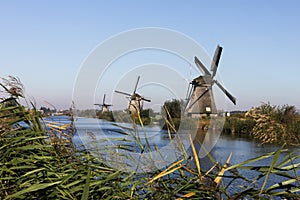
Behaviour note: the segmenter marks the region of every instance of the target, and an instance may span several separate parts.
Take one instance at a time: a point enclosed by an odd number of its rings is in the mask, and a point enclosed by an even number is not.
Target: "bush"
[[[292,145],[299,145],[300,141],[299,132],[299,127],[300,117],[296,110],[294,106],[285,105],[283,106],[272,106],[269,104],[263,104],[260,106],[252,109],[247,112],[246,116],[254,120],[256,124],[255,125],[252,132],[255,138],[259,140],[262,143],[286,143]]]
[[[255,125],[255,121],[254,120],[250,118],[240,117],[227,117],[225,121],[223,129],[223,133],[231,133],[236,135],[245,136],[249,136],[251,133]]]
[[[103,112],[99,111],[98,112],[97,110],[96,115],[98,119],[102,119],[108,121],[113,122],[115,121],[114,118],[112,111]]]

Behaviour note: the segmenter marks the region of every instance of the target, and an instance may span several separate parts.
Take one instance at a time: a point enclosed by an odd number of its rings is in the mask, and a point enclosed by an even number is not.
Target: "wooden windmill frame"
[[[138,85],[140,78],[140,76],[138,76],[137,82],[136,82],[134,90],[132,94],[131,94],[124,92],[116,90],[114,91],[117,93],[122,94],[129,97],[129,104],[128,109],[131,115],[134,116],[139,115],[143,109],[143,101],[151,102],[151,100],[145,98],[136,92],[137,90]]]
[[[209,115],[213,116],[218,114],[213,94],[212,88],[215,83],[231,101],[236,105],[236,98],[229,93],[215,78],[219,63],[222,51],[222,47],[218,45],[215,52],[211,65],[210,71],[206,68],[202,62],[195,56],[195,64],[204,75],[201,75],[193,79],[194,80],[190,83],[193,87],[189,87],[188,92],[186,108],[187,115],[193,117],[200,117]]]
[[[109,107],[113,105],[109,104],[106,104],[105,102],[106,94],[104,94],[102,102],[102,104],[93,104],[98,106],[101,107],[101,113],[109,112]]]

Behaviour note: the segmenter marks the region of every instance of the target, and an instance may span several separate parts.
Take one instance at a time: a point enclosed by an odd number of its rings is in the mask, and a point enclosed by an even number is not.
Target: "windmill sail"
[[[212,78],[214,78],[216,74],[217,70],[221,55],[222,51],[222,47],[221,47],[218,45],[215,52],[212,63],[211,64]]]
[[[229,93],[217,80],[214,81],[218,86],[225,94],[233,103],[235,106],[236,104],[236,98]]]
[[[101,111],[102,113],[107,112],[110,110],[108,108],[113,105],[109,104],[106,104],[105,101],[106,95],[105,93],[102,100],[102,104],[93,104],[101,107]]]
[[[201,61],[195,56],[194,60],[196,65],[199,69],[205,75],[201,75],[195,78],[192,82],[192,94],[187,100],[186,108],[188,115],[193,116],[200,116],[204,114],[217,114],[217,111],[214,99],[212,90],[212,86],[216,83],[216,84],[227,97],[236,105],[236,98],[227,91],[218,81],[214,79],[217,72],[218,67],[221,56],[222,50],[223,48],[218,45],[215,51],[213,59],[211,63],[210,72]]]
[[[134,89],[132,94],[131,94],[124,92],[116,90],[114,91],[117,93],[130,97],[129,104],[128,108],[130,112],[133,116],[138,114],[139,113],[140,113],[143,108],[143,101],[151,102],[151,100],[147,99],[136,93],[138,86],[140,78],[140,76],[138,76]]]

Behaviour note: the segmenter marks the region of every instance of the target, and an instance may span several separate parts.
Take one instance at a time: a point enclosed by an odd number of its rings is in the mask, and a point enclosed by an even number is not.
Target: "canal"
[[[170,144],[170,136],[174,139],[177,136],[173,136],[162,130],[157,126],[145,127],[134,127],[130,124],[105,122],[101,120],[92,118],[76,118],[75,123],[77,131],[73,137],[73,141],[79,149],[89,150],[96,155],[109,162],[113,163],[111,167],[116,167],[121,168],[128,164],[132,167],[125,169],[129,171],[134,170],[138,172],[150,171],[158,167],[164,167],[180,158],[178,143]],[[213,147],[209,153],[213,159],[217,162],[224,164],[232,151],[232,156],[230,161],[230,165],[234,165],[242,162],[277,150],[282,146],[278,145],[262,145],[249,138],[233,137],[229,135],[223,135],[215,137],[208,137]],[[234,193],[238,191],[240,187],[250,185],[243,180],[239,180],[231,185],[228,191]],[[238,172],[245,177],[253,180],[259,173],[254,170],[247,170],[239,169]],[[270,166],[272,162],[273,156],[253,163],[247,164],[253,166]],[[282,161],[286,156],[288,157],[290,152],[300,153],[299,148],[286,146],[288,150],[280,155],[278,162]],[[270,175],[266,188],[276,183],[286,180],[280,176]],[[208,156],[201,157],[200,162],[203,168],[208,169],[213,165]],[[64,123],[69,123],[67,117],[53,117],[48,119]],[[189,139],[182,137],[185,141],[183,145],[187,148],[187,152],[192,156],[189,144]],[[259,187],[264,180],[263,178],[250,184]],[[149,148],[153,152],[160,152],[156,154],[151,154],[152,161],[145,155],[150,154]],[[121,150],[115,151],[110,147],[123,146]],[[128,156],[128,151],[130,158],[124,159],[119,155]],[[231,180],[224,178],[224,183],[227,183]],[[295,162],[300,162],[299,157]],[[300,175],[300,170],[295,174]],[[201,145],[195,145],[199,149]],[[135,141],[138,137],[139,143]],[[144,146],[149,147],[142,150]],[[227,175],[231,175],[228,171]]]

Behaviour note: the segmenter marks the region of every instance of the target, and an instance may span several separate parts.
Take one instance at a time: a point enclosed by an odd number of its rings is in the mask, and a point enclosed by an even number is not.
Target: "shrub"
[[[249,136],[251,133],[255,125],[255,121],[254,120],[250,118],[240,117],[227,117],[224,124],[223,131],[225,133],[231,133],[236,135],[245,136]]]
[[[252,109],[247,112],[246,116],[254,120],[256,124],[255,125],[252,132],[255,138],[257,139],[262,143],[285,143],[293,145],[299,145],[300,141],[299,132],[299,115],[296,111],[295,107],[287,105],[281,106],[272,106],[269,104],[263,104],[260,106]]]

